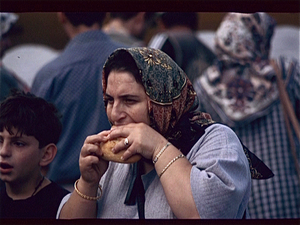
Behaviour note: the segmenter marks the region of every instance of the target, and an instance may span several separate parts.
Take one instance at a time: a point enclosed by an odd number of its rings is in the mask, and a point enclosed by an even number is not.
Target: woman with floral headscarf
[[[79,162],[82,177],[75,183],[75,191],[63,200],[61,207],[60,218],[96,217],[101,218],[229,218],[241,218],[246,215],[251,179],[248,161],[240,141],[231,129],[226,126],[214,123],[208,114],[195,111],[197,107],[196,95],[190,82],[185,74],[169,56],[159,50],[147,48],[117,49],[108,59],[104,66],[103,73],[103,89],[107,115],[112,125],[112,129],[87,137],[81,151]],[[125,149],[123,156],[124,161],[137,154],[142,156],[141,160],[133,164],[109,162],[102,159],[103,153],[98,143],[121,137],[126,139],[117,144],[112,151],[116,153]],[[96,194],[99,187],[101,193]]]
[[[217,121],[229,125],[241,139],[243,143],[262,159],[267,165],[271,167],[275,175],[273,179],[252,182],[252,193],[249,203],[249,209],[250,217],[255,219],[284,218],[300,218],[300,186],[291,152],[287,129],[285,125],[282,106],[280,102],[275,70],[269,56],[271,45],[271,40],[276,23],[274,19],[265,13],[246,14],[242,13],[227,13],[216,32],[215,41],[215,49],[218,59],[215,64],[209,67],[194,83],[194,87],[200,99],[200,109],[209,113]],[[300,83],[299,64],[294,60],[288,62],[287,58],[280,58],[278,61],[287,90],[299,123],[300,119]],[[300,148],[295,137],[298,159],[300,155]]]

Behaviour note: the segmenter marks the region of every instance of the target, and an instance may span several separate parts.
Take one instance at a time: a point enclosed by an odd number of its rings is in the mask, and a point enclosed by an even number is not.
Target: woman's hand
[[[109,130],[107,131],[103,131],[98,134],[89,136],[86,139],[81,150],[79,161],[79,165],[81,174],[81,178],[87,183],[95,185],[98,187],[98,184],[101,178],[106,171],[108,167],[108,162],[102,159],[101,157],[103,154],[99,146],[100,143],[103,142],[107,141],[107,136],[111,131]]]
[[[111,131],[108,135],[107,138],[111,140],[116,138],[123,137],[128,139],[128,143],[126,146],[123,141],[119,143],[111,150],[116,153],[122,150],[127,149],[124,153],[122,159],[125,160],[136,154],[139,154],[148,159],[153,159],[155,154],[167,143],[167,140],[159,133],[145,123],[132,123],[120,126],[116,126],[112,127]]]

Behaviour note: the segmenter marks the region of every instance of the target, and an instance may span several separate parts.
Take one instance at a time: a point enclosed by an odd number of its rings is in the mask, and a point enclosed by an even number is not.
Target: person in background
[[[194,86],[200,101],[200,109],[209,113],[215,120],[229,125],[241,139],[243,143],[267,164],[273,171],[275,175],[272,179],[260,181],[253,180],[251,197],[249,203],[249,210],[251,218],[258,219],[289,218],[300,218],[300,186],[291,152],[291,145],[285,124],[282,105],[279,99],[278,87],[276,83],[276,71],[269,57],[271,42],[276,22],[272,17],[265,13],[227,13],[216,32],[215,39],[215,49],[218,60],[211,66],[195,81]],[[299,123],[300,119],[300,82],[299,65],[297,60],[288,61],[284,58],[278,58],[277,62],[280,66],[288,94]],[[298,160],[300,155],[300,149],[299,142],[295,139]]]
[[[0,53],[1,51],[0,60],[0,102],[4,100],[9,94],[11,89],[17,88],[18,89],[27,92],[31,89],[21,80],[10,70],[5,67],[2,62],[2,59],[6,51],[11,47],[11,43],[10,36],[13,32],[15,23],[16,23],[18,19],[18,15],[13,13],[8,13],[0,12]]]
[[[32,86],[32,93],[49,101],[55,104],[63,116],[62,120],[63,128],[61,137],[57,145],[60,150],[50,166],[47,176],[54,181],[66,187],[70,187],[80,175],[78,160],[81,146],[87,135],[97,133],[110,127],[105,111],[102,99],[101,74],[103,65],[107,57],[117,48],[121,46],[112,41],[101,29],[106,13],[102,12],[98,13],[88,12],[76,13],[58,12],[58,18],[70,38],[70,41],[62,52],[61,55],[46,65],[37,73]]]
[[[50,180],[44,177],[41,172],[41,168],[49,164],[55,157],[57,150],[56,144],[61,133],[62,125],[60,121],[60,115],[54,105],[47,102],[43,99],[35,96],[31,94],[18,91],[13,91],[0,105],[0,177],[5,183],[5,187],[1,189],[0,194],[1,203],[0,206],[0,218],[55,218],[57,210],[62,198],[69,192]]]
[[[162,50],[170,56],[185,72],[193,84],[195,78],[205,69],[213,63],[215,56],[213,52],[204,44],[197,37],[195,33],[198,28],[198,14],[195,12],[166,12],[162,13],[159,13],[158,20],[158,25],[160,32],[152,37],[148,44],[148,47]]]
[[[104,24],[102,30],[107,34],[115,41],[123,44],[128,47],[138,47],[147,46],[143,39],[147,29],[150,25],[154,17],[154,13],[148,12],[110,12],[108,21]]]
[[[196,95],[191,83],[182,69],[167,55],[158,49],[144,48],[122,48],[116,50],[108,59],[103,68],[103,79],[102,84],[107,115],[113,128],[87,137],[81,151],[79,161],[81,176],[74,184],[75,191],[63,199],[58,214],[59,218],[144,218],[177,219],[198,218],[248,218],[247,208],[251,185],[251,177],[258,175],[268,179],[270,170],[259,171],[252,168],[248,153],[234,132],[227,126],[215,123],[208,114],[196,110],[198,103]],[[122,158],[118,161],[105,161],[103,142],[122,138],[107,155],[121,152]],[[133,156],[141,156],[140,160],[132,164],[125,163]],[[98,187],[101,193],[97,193]]]

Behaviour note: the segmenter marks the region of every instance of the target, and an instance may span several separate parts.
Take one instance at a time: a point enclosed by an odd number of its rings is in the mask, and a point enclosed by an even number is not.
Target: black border
[[[212,220],[208,219],[200,220],[184,220],[176,219],[178,220],[162,219],[163,220],[155,219],[141,219],[143,220],[135,219],[82,219],[66,220],[44,219],[28,219],[24,220],[20,219],[0,219],[0,225],[10,225],[14,224],[19,225],[37,225],[35,224],[44,225],[105,225],[140,225],[187,225],[185,224],[192,225],[215,225],[213,224],[222,225],[238,225],[242,224],[249,225],[255,224],[254,225],[260,224],[258,225],[299,225],[300,219],[250,219],[246,220],[238,219],[235,220],[231,219],[216,219]]]
[[[291,12],[293,13],[300,12],[300,0],[162,0],[103,0],[41,0],[0,0],[0,10],[3,12],[45,12],[68,11],[153,11],[157,12],[162,11],[185,11],[208,12],[243,12],[247,13],[258,12]]]
[[[137,219],[81,219],[67,220],[45,219],[23,219],[25,220],[17,219],[8,219],[2,220],[0,218],[0,225],[10,225],[14,224],[31,225],[39,224],[46,225],[54,225],[58,224],[67,225],[104,225],[108,224],[111,225],[115,224],[120,225],[126,224],[135,225],[161,225],[159,224],[166,225],[187,225],[185,224],[194,225],[216,225],[214,224],[221,225],[253,225],[251,224],[258,225],[299,225],[300,219],[252,219],[246,220],[238,219],[234,220],[230,219],[224,219],[206,220],[208,219],[200,220],[178,220],[161,219],[163,220],[157,219],[146,219],[141,220]]]

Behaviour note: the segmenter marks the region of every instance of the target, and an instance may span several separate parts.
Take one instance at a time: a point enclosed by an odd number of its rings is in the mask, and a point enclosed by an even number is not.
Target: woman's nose
[[[114,103],[111,108],[110,118],[112,122],[118,122],[125,118],[126,116],[124,115],[126,115],[124,111],[123,106],[121,103],[115,102]]]

